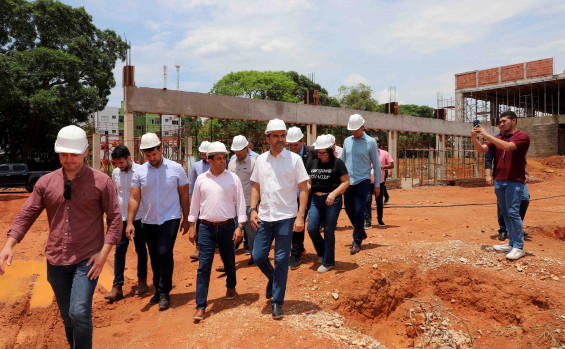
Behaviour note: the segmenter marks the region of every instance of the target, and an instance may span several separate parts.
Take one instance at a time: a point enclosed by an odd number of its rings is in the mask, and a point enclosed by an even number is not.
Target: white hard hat
[[[202,141],[200,145],[198,151],[201,153],[207,153],[209,146],[211,143],[208,141]]]
[[[238,135],[234,137],[232,142],[231,149],[233,151],[238,151],[242,150],[246,147],[248,146],[248,142],[245,136],[241,135]]]
[[[348,126],[348,130],[353,131],[357,130],[363,126],[365,121],[361,115],[357,114],[352,114],[349,119]]]
[[[141,140],[140,147],[141,150],[153,148],[159,146],[161,143],[158,137],[155,133],[147,133],[142,136]]]
[[[273,131],[286,131],[286,126],[284,122],[284,121],[277,118],[270,120],[267,125],[267,127],[264,134],[268,135]]]
[[[62,128],[58,133],[57,138],[55,144],[55,153],[63,153],[82,154],[86,150],[88,146],[88,142],[86,134],[84,130],[74,125],[70,125]]]
[[[288,143],[292,143],[300,141],[303,137],[304,136],[301,129],[298,127],[295,126],[288,129],[287,134],[286,140]]]
[[[332,145],[335,144],[335,137],[333,135],[329,134],[327,136],[331,139]]]
[[[207,152],[207,156],[210,156],[216,154],[227,154],[228,152],[224,144],[220,142],[216,141],[217,142],[212,142],[208,147]]]
[[[317,137],[315,144],[315,149],[325,149],[330,148],[333,144],[330,135],[321,135]]]

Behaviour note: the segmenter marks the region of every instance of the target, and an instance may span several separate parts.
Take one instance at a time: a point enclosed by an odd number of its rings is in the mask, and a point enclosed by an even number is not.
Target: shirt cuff
[[[247,215],[239,215],[238,218],[238,224],[243,224],[247,222]]]
[[[190,222],[193,223],[197,222],[198,217],[193,215],[189,215],[187,219],[189,223]]]
[[[7,234],[7,238],[8,237],[14,238],[19,244],[23,238],[26,235],[22,233],[14,230],[12,227],[8,232]]]

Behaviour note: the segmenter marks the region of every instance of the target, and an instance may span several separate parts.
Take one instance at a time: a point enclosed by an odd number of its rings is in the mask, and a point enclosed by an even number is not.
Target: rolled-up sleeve
[[[108,178],[102,194],[102,206],[106,216],[106,220],[108,228],[104,239],[104,243],[114,245],[118,243],[121,239],[123,223],[119,206],[117,194],[115,186],[112,180]]]
[[[42,199],[44,188],[41,180],[36,183],[36,184],[32,193],[28,198],[20,210],[7,233],[7,236],[15,239],[19,243],[23,238],[31,226],[42,212],[45,207]]]
[[[369,142],[369,148],[370,146],[369,153],[374,171],[374,183],[380,183],[382,177],[380,160],[379,159],[378,146],[376,142]]]
[[[201,180],[197,178],[195,181],[194,186],[195,186],[191,200],[190,210],[189,212],[188,221],[192,223],[196,222],[199,216],[200,208],[200,203],[201,197],[199,187]]]

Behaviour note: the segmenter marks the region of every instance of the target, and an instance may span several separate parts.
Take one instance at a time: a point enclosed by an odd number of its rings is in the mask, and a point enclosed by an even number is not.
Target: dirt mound
[[[557,240],[565,241],[565,227],[561,226],[554,226],[548,225],[550,226],[532,227],[531,227],[532,234],[533,233],[544,236],[554,239],[559,239]]]
[[[542,163],[545,167],[559,169],[565,169],[565,156],[555,155],[542,160]]]

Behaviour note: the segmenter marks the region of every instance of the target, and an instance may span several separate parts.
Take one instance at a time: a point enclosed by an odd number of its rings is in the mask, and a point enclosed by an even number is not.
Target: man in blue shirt
[[[367,237],[364,228],[364,223],[365,205],[370,186],[371,172],[371,163],[374,170],[374,177],[375,183],[380,183],[381,177],[381,167],[379,159],[377,142],[371,137],[364,132],[364,120],[360,114],[354,114],[350,116],[348,124],[348,129],[353,134],[344,141],[342,159],[349,173],[350,185],[347,189],[344,195],[345,210],[353,226],[353,241],[350,253],[355,254],[360,251],[362,240]],[[375,186],[373,195],[378,196],[380,192],[380,186]]]
[[[135,237],[134,219],[141,202],[143,206],[143,214],[142,219],[144,234],[146,235],[153,274],[153,283],[156,289],[156,293],[150,300],[150,304],[159,304],[159,310],[167,310],[170,305],[170,292],[172,288],[172,280],[174,265],[173,250],[180,225],[184,236],[188,230],[189,199],[188,194],[188,180],[182,166],[163,157],[161,143],[156,134],[148,133],[142,137],[140,148],[143,152],[147,161],[132,176],[126,231],[127,238]]]
[[[204,173],[210,169],[210,165],[208,161],[207,156],[208,148],[211,143],[207,141],[203,141],[200,145],[198,150],[200,154],[201,160],[193,164],[189,177],[189,197],[191,200],[196,180],[198,176]],[[197,220],[196,229],[196,245],[195,252],[188,256],[193,260],[199,260],[198,234],[200,224],[200,220]]]

